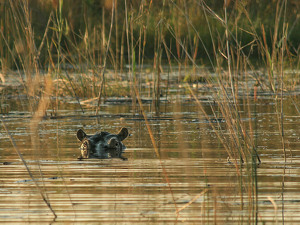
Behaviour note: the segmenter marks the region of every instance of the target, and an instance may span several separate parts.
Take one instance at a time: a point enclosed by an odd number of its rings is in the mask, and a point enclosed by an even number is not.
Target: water
[[[38,190],[11,144],[6,132],[1,127],[0,134],[0,222],[15,223],[79,223],[121,223],[172,224],[176,223],[193,224],[247,224],[251,223],[266,224],[281,223],[284,215],[285,224],[296,224],[300,222],[300,160],[299,131],[300,119],[289,99],[285,97],[284,106],[285,115],[284,122],[286,153],[287,159],[285,165],[281,139],[278,130],[277,116],[272,98],[265,97],[256,102],[252,101],[250,107],[252,111],[256,110],[256,115],[249,118],[245,116],[243,121],[251,121],[256,126],[254,130],[258,149],[262,162],[257,168],[257,182],[253,182],[251,171],[251,163],[235,166],[231,161],[227,161],[228,154],[203,115],[199,117],[196,102],[190,101],[162,105],[159,119],[150,113],[151,105],[145,105],[150,124],[161,158],[158,159],[151,142],[144,119],[140,116],[133,116],[130,103],[102,105],[100,116],[93,116],[93,107],[85,106],[85,114],[81,114],[76,102],[65,104],[59,113],[60,117],[47,118],[40,122],[35,142],[30,139],[35,136],[30,129],[31,114],[22,108],[11,103],[10,113],[5,115],[4,120],[40,189]],[[80,143],[76,139],[76,129],[83,128],[89,135],[101,130],[115,133],[123,126],[128,128],[131,135],[124,142],[127,148],[124,155],[128,161],[117,159],[93,159],[78,161]],[[54,220],[53,215],[41,197],[40,192],[44,195],[57,216]],[[241,101],[241,112],[248,107]],[[221,119],[221,127],[225,124]]]

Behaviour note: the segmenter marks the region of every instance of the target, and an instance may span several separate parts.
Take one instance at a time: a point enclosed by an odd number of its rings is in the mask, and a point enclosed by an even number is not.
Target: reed
[[[36,179],[28,165],[21,152],[16,144],[14,139],[12,135],[10,133],[3,119],[0,116],[0,119],[5,130],[10,140],[13,147],[17,153],[22,162],[25,167],[28,174],[33,181],[37,190],[41,197],[41,198],[43,201],[47,206],[53,215],[53,219],[54,221],[57,217],[57,216],[50,203],[49,200],[46,195],[42,188],[41,188],[36,180]]]
[[[51,107],[54,115],[59,113],[60,97],[70,96],[76,100],[81,111],[86,113],[81,101],[96,101],[96,107],[93,112],[97,115],[101,109],[100,104],[108,96],[130,96],[132,114],[142,113],[156,156],[161,159],[141,98],[148,95],[153,99],[148,109],[157,116],[161,115],[163,98],[172,103],[184,96],[189,95],[199,109],[199,120],[205,119],[228,155],[228,162],[234,166],[239,186],[239,194],[242,207],[248,207],[249,216],[248,223],[258,222],[258,189],[257,172],[258,166],[262,161],[257,143],[257,112],[256,105],[259,91],[272,96],[276,111],[278,130],[282,145],[283,163],[287,163],[288,155],[283,122],[285,118],[283,95],[296,88],[300,79],[299,67],[300,63],[299,57],[298,28],[293,20],[299,20],[290,3],[285,0],[279,0],[274,3],[267,1],[260,3],[248,1],[224,1],[224,6],[219,8],[219,2],[186,0],[180,1],[103,1],[103,4],[94,2],[92,6],[85,0],[79,6],[72,1],[54,1],[46,7],[42,8],[42,1],[6,1],[8,10],[1,10],[0,48],[1,59],[0,64],[4,75],[10,70],[16,70],[29,103],[33,118],[30,124],[34,149],[39,149],[36,134],[40,123]],[[208,189],[201,190],[190,202],[179,208],[176,203],[164,163],[160,160],[165,180],[173,197],[177,217],[199,197],[211,193]],[[202,88],[215,89],[210,101],[204,103],[199,97]],[[37,26],[38,16],[34,14],[35,7],[45,12],[47,24]],[[284,217],[285,166],[282,172],[282,222]],[[299,114],[299,105],[292,96],[288,96]],[[266,10],[269,14],[268,18],[263,17],[255,18],[256,12],[261,15]],[[265,68],[267,76],[258,72],[257,67]],[[276,10],[265,8],[266,4],[273,6]],[[173,112],[180,108],[178,101]],[[77,11],[77,7],[81,8],[77,16],[73,12]],[[287,67],[292,70],[291,75],[286,72]],[[218,193],[214,192],[214,199],[218,198]],[[246,200],[250,202],[247,206],[243,206]],[[241,102],[247,105],[242,109]],[[182,119],[174,116],[175,121]],[[218,215],[215,211],[215,222]],[[216,199],[214,209],[218,204]],[[148,64],[150,69],[145,69]]]
[[[104,66],[103,65],[102,79],[100,88],[98,96],[98,100],[97,107],[95,113],[96,114],[97,114],[99,109],[102,93],[105,81],[105,76],[106,62],[107,59],[110,46],[111,34],[112,29],[113,25],[114,13],[115,5],[115,1],[113,0],[112,10],[110,31],[109,34],[108,43],[106,48],[106,52],[103,64]]]

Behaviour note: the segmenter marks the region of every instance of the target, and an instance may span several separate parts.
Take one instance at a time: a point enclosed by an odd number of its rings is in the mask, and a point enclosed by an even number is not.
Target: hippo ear
[[[127,137],[129,133],[127,128],[123,128],[118,132],[117,136],[119,137],[120,141],[122,141],[127,138]]]
[[[81,141],[87,136],[85,132],[81,129],[80,128],[77,132],[77,137],[79,141]]]

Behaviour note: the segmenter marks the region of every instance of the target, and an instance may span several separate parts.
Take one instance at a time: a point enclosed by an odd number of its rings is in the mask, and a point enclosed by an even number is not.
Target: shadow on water
[[[60,113],[61,117],[47,117],[39,125],[38,134],[40,150],[33,150],[29,127],[31,117],[29,113],[16,110],[5,115],[5,122],[15,140],[35,179],[57,216],[53,222],[53,216],[42,200],[32,180],[11,145],[5,132],[1,129],[0,144],[0,221],[5,222],[36,222],[59,223],[64,222],[88,223],[99,222],[115,223],[119,222],[128,223],[140,222],[147,223],[181,223],[200,224],[255,223],[256,219],[264,223],[282,221],[282,186],[283,172],[285,181],[284,200],[285,222],[290,224],[300,222],[299,210],[300,198],[299,172],[300,168],[299,149],[299,118],[292,113],[286,115],[284,123],[290,157],[284,165],[275,112],[272,107],[272,101],[263,98],[257,105],[257,127],[256,134],[258,150],[263,163],[257,167],[257,199],[253,202],[253,183],[241,186],[236,167],[227,159],[228,155],[205,118],[199,118],[196,104],[191,101],[184,101],[179,104],[169,104],[164,107],[160,118],[149,115],[149,120],[161,157],[161,161],[167,172],[170,190],[163,174],[160,162],[157,158],[152,146],[143,118],[132,114],[131,107],[126,104],[106,104],[102,106],[102,114],[95,116],[87,110],[84,115],[73,109],[63,109]],[[84,128],[87,133],[94,133],[100,130],[116,133],[123,125],[129,129],[131,135],[124,142],[127,148],[124,154],[128,161],[117,159],[91,159],[78,161],[79,145],[75,135],[78,128]],[[240,165],[240,171],[245,171],[241,178],[247,180],[247,164]],[[256,119],[244,117],[244,121]],[[221,117],[220,124],[224,122]]]

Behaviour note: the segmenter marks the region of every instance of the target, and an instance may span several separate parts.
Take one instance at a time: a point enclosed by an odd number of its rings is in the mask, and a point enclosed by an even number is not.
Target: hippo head
[[[117,134],[113,134],[106,132],[100,132],[93,135],[87,135],[81,128],[77,132],[77,137],[80,142],[81,140],[80,153],[79,159],[90,158],[98,158],[102,159],[109,158],[120,158],[126,160],[122,155],[126,147],[122,142],[123,140],[127,138],[129,133],[127,128],[122,128]]]

